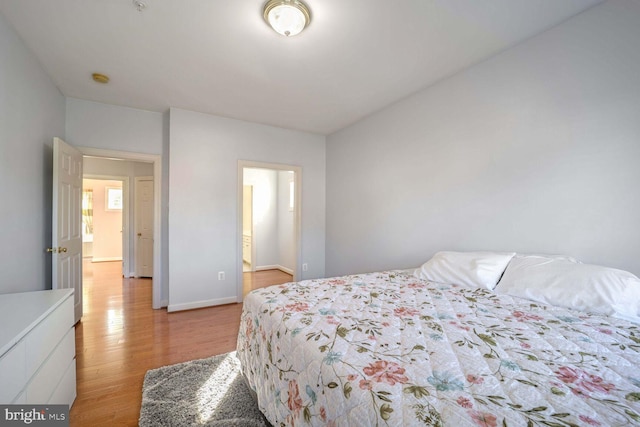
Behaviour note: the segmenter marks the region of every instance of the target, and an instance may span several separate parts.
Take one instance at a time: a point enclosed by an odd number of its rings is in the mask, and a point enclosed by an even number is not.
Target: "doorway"
[[[153,309],[159,309],[168,305],[168,290],[166,285],[163,281],[163,270],[162,259],[163,243],[161,206],[162,198],[161,186],[162,178],[162,160],[160,155],[156,155],[121,151],[100,149],[85,147],[78,147],[85,157],[85,162],[89,159],[95,159],[104,161],[108,160],[118,162],[124,165],[128,163],[140,163],[145,164],[151,169],[140,175],[153,176],[153,199],[152,203],[153,209],[153,257],[152,304]],[[125,277],[135,277],[133,261],[125,273]],[[129,251],[133,251],[133,245],[129,244]],[[122,174],[131,175],[128,170]],[[133,243],[133,237],[128,239]],[[125,241],[129,236],[124,236]],[[122,220],[126,223],[127,219]]]
[[[126,187],[127,177],[96,177],[87,174],[83,180],[82,203],[82,236],[83,256],[84,260],[92,263],[101,262],[118,262],[123,276],[125,271],[123,255],[128,252],[123,241],[125,225],[123,219],[127,217],[126,207],[124,201],[127,195]]]
[[[238,287],[239,302],[260,281],[260,287],[270,284],[256,279],[258,277],[278,277],[273,284],[280,283],[286,277],[290,281],[299,278],[300,252],[300,230],[301,168],[296,166],[243,161],[239,161],[238,210],[238,245],[240,249],[238,256],[238,277],[242,277]]]

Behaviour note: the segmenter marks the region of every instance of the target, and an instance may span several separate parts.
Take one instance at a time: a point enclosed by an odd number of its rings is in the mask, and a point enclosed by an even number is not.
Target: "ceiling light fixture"
[[[277,32],[285,36],[293,36],[299,34],[305,27],[309,25],[311,19],[309,9],[305,4],[298,0],[269,0],[264,7],[264,20]]]
[[[109,82],[109,77],[103,74],[97,73],[93,73],[92,76],[92,78],[95,82],[105,84]]]

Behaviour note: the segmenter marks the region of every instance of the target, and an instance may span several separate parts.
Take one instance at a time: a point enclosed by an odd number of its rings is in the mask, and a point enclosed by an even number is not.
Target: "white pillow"
[[[580,261],[573,257],[567,255],[555,254],[528,254],[516,253],[515,258],[534,257],[552,259],[557,259],[566,260],[575,263],[581,263]]]
[[[441,283],[456,284],[475,287],[484,287],[491,290],[495,287],[509,262],[516,253],[474,252],[452,252],[445,251],[437,253],[417,270],[414,274],[419,278]]]
[[[577,263],[566,259],[556,259],[531,256],[529,257],[514,257],[509,264],[499,284],[496,288],[496,292],[529,299],[539,302],[577,310],[608,315],[619,315],[632,318],[640,316],[640,279],[629,272],[595,265]]]

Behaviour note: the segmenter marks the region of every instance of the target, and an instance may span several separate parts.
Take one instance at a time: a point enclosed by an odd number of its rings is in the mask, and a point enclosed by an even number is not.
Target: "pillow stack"
[[[522,255],[513,253],[487,252],[450,252],[446,251],[437,253],[413,273],[416,277],[434,282],[463,285],[469,287],[481,287],[511,296],[529,299],[541,303],[592,313],[610,315],[640,323],[640,279],[631,273],[621,270],[588,264],[583,264],[571,257],[559,255]]]
[[[569,259],[553,258],[538,256],[516,256],[508,266],[496,290],[498,292],[539,302],[582,311],[608,315],[614,315],[636,321],[640,320],[640,279],[631,273],[621,270],[594,265],[577,263]]]
[[[474,252],[451,252],[445,251],[437,253],[414,273],[416,277],[439,283],[457,284],[472,287],[483,287],[491,290],[495,288],[509,262],[516,253]]]

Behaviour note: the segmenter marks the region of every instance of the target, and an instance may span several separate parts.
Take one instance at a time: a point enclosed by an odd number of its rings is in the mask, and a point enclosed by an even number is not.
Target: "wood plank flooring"
[[[234,304],[174,313],[151,309],[152,279],[122,279],[120,263],[85,263],[84,293],[84,316],[76,326],[77,379],[77,397],[70,414],[70,426],[137,426],[141,400],[142,381],[147,370],[167,365],[227,352],[235,349],[242,304]],[[281,272],[271,270],[257,273],[245,273],[245,285],[249,281],[249,289],[291,281],[291,276]]]
[[[246,295],[249,291],[276,284],[280,284],[292,281],[292,276],[279,270],[267,270],[256,272],[243,272],[243,287],[244,295]]]

